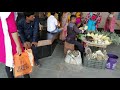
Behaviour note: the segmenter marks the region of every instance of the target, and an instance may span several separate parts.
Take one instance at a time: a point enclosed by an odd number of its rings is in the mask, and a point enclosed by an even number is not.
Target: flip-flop
[[[39,63],[35,63],[35,66],[40,67],[42,65]]]

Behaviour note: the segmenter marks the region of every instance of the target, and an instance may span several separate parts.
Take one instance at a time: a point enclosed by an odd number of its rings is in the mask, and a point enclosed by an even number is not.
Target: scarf
[[[11,13],[12,12],[0,12],[0,17],[2,25],[3,32],[4,36],[4,40],[5,50],[6,54],[5,52],[6,56],[6,64],[5,62],[6,66],[7,66],[12,68],[13,66],[13,60],[12,47],[10,38],[8,30],[8,26],[6,20],[9,16]]]

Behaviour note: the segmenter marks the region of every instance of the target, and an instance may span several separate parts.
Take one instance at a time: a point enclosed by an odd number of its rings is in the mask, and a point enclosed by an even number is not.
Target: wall
[[[102,20],[100,24],[99,23],[99,28],[103,28],[105,23],[105,21],[109,13],[107,12],[101,12],[102,18]],[[83,12],[83,16],[85,17],[88,12]],[[118,12],[115,12],[115,16],[117,19],[118,15]],[[120,27],[116,26],[115,25],[115,29],[120,29]],[[118,23],[120,23],[120,20],[117,20]]]

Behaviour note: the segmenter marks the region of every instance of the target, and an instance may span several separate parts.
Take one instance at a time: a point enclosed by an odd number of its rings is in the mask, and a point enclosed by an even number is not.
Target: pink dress
[[[12,12],[9,16],[6,21],[7,21],[8,29],[11,41],[12,49],[13,55],[16,54],[16,45],[12,37],[11,33],[17,32],[16,22],[15,21],[14,16],[14,12]],[[2,26],[1,19],[0,21],[0,44],[1,42],[0,47],[0,62],[5,64],[6,60],[6,54],[5,50],[4,37]]]
[[[114,31],[116,20],[115,16],[113,16],[110,23],[109,22],[108,18],[107,17],[104,29],[106,31],[110,30],[110,32],[114,32]]]
[[[67,29],[68,21],[68,17],[69,13],[67,11],[67,14],[66,12],[62,18],[62,27],[63,29],[60,35],[61,40],[65,41],[64,40],[66,39],[67,33]]]

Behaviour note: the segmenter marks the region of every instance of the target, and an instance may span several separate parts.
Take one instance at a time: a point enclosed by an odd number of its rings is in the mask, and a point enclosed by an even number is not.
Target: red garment
[[[12,50],[13,56],[16,52],[16,45],[12,37],[12,33],[17,32],[17,29],[15,20],[14,16],[14,12],[11,12],[11,13],[7,19],[6,22],[7,20],[8,30],[10,36],[12,48]],[[4,37],[2,26],[2,23],[0,19],[0,44],[1,42],[0,47],[0,62],[5,64],[6,60],[6,54],[5,50]],[[20,45],[22,46],[22,44]],[[23,49],[24,48],[22,48],[22,49]]]
[[[85,19],[85,23],[87,23],[89,19],[91,19],[95,20],[96,18],[96,27],[97,29],[99,24],[101,21],[102,17],[103,16],[99,15],[96,17],[97,16],[93,14],[91,18],[91,16],[90,13],[88,13]]]
[[[110,23],[107,17],[104,28],[105,31],[110,30],[110,32],[114,32],[114,31],[116,20],[115,16],[113,16],[111,21]]]

